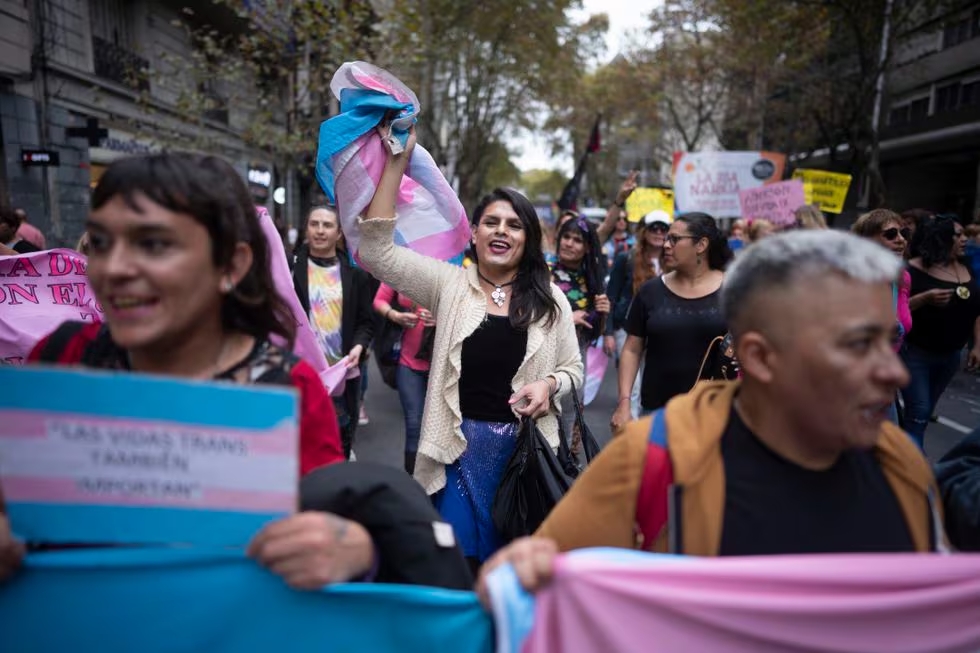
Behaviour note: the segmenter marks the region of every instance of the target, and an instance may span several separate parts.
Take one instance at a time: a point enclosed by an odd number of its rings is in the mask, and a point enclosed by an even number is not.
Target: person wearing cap
[[[611,319],[607,320],[604,342],[604,350],[608,357],[616,357],[618,365],[618,356],[626,341],[626,320],[629,309],[637,290],[646,282],[663,274],[662,258],[665,239],[669,228],[670,216],[661,209],[650,212],[642,219],[634,248],[627,252],[618,254],[614,260],[607,288],[607,294],[612,307]],[[638,417],[640,408],[640,383],[645,363],[641,361],[636,380],[633,385],[630,402],[632,418]]]

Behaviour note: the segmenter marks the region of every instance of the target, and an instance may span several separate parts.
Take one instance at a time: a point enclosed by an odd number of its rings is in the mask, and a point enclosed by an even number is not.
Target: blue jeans
[[[931,353],[907,343],[902,347],[901,358],[910,372],[910,381],[907,387],[902,390],[904,405],[904,425],[907,432],[921,448],[924,443],[924,434],[938,401],[960,367],[961,363],[961,351],[945,354]]]
[[[418,449],[423,411],[425,403],[428,376],[428,372],[419,372],[400,364],[396,370],[397,388],[404,415],[405,425],[405,454],[415,454]]]

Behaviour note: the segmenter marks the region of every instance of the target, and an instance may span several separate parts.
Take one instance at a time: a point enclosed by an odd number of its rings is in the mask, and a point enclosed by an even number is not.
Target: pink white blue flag
[[[591,403],[597,395],[606,372],[608,366],[609,358],[605,353],[601,346],[591,345],[586,351],[585,372],[584,395],[583,404],[587,405]]]
[[[510,567],[500,567],[489,580],[497,632],[497,653],[556,653],[587,652],[648,653],[684,651],[739,653],[811,652],[864,653],[872,651],[895,653],[977,653],[980,645],[980,555],[872,554],[703,558],[657,555],[624,550],[592,549],[559,557],[553,582],[533,598],[522,591]]]
[[[344,236],[352,252],[357,252],[359,240],[358,219],[366,209],[375,193],[388,155],[385,145],[376,128],[387,119],[392,119],[392,135],[402,146],[406,142],[409,128],[415,123],[420,110],[420,104],[415,94],[397,78],[384,70],[364,62],[349,62],[342,65],[333,77],[331,89],[340,102],[340,114],[321,124],[315,174],[326,194],[337,206]],[[416,146],[401,184],[396,204],[397,222],[395,236],[396,244],[406,246],[417,252],[443,260],[449,260],[461,254],[467,246],[471,233],[463,206],[431,156],[422,146]]]

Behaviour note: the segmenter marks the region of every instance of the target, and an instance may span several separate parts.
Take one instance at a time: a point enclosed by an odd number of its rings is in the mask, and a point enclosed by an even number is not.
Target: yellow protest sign
[[[851,175],[820,170],[806,169],[796,169],[793,174],[793,178],[801,180],[804,185],[804,197],[807,204],[813,204],[825,212],[838,214],[842,211],[851,181]]]
[[[671,189],[651,188],[636,188],[626,201],[626,209],[629,221],[635,223],[640,221],[645,215],[654,210],[663,210],[672,218],[674,214],[674,193]]]

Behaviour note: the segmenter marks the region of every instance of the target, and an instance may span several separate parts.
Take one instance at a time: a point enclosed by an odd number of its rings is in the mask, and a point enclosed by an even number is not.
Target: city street
[[[359,428],[355,444],[355,452],[359,459],[401,466],[404,428],[397,392],[384,385],[372,359],[370,363],[370,379],[366,402],[370,423]],[[939,422],[931,424],[926,434],[926,450],[930,460],[935,462],[968,432],[980,425],[980,376],[963,372],[958,375],[948,389],[939,405]],[[616,402],[615,368],[610,365],[598,396],[586,409],[586,419],[593,433],[603,446],[610,437],[608,423]]]

